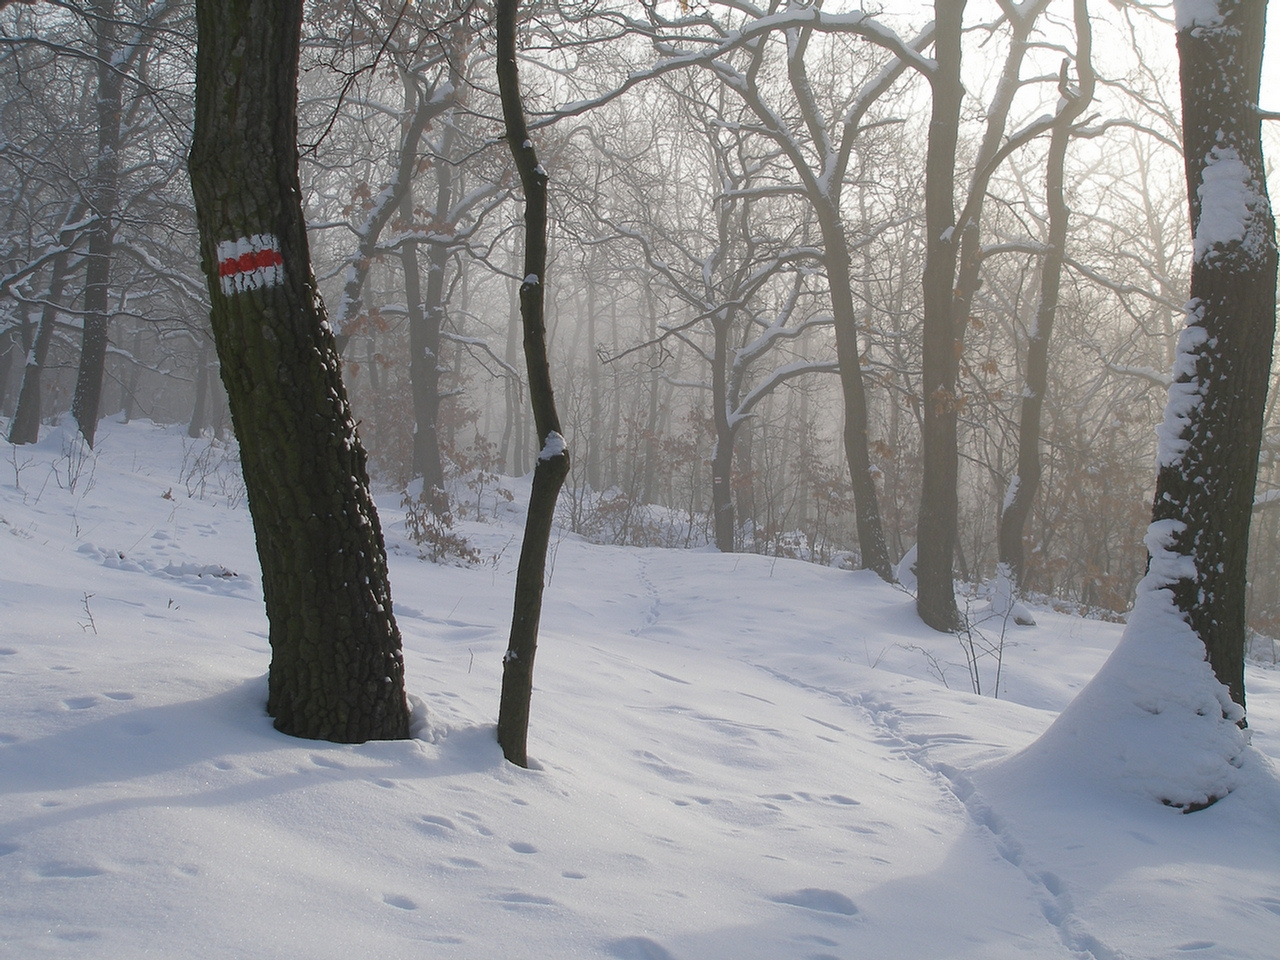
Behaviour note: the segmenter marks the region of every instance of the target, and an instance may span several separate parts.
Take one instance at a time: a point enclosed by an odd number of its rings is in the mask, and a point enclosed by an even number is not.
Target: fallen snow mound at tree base
[[[1168,590],[1140,588],[1137,601],[1119,644],[1100,670],[1035,743],[983,773],[989,783],[1012,778],[1074,792],[1082,789],[1095,796],[1117,790],[1135,792],[1188,812],[1203,808],[1226,796],[1240,784],[1240,768],[1253,753],[1248,750],[1249,735],[1236,724],[1243,715],[1205,660],[1204,645],[1178,613]]]

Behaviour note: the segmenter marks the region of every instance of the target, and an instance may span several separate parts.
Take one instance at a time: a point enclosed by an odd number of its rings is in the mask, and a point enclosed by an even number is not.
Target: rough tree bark
[[[1266,0],[1207,0],[1177,5],[1185,164],[1194,247],[1188,320],[1179,343],[1162,436],[1150,545],[1152,571],[1164,571],[1175,605],[1204,644],[1215,675],[1242,708],[1245,704],[1244,674],[1247,547],[1275,329],[1277,260],[1274,218],[1267,195],[1258,107]]]
[[[267,706],[278,730],[297,736],[345,742],[408,737],[409,714],[404,691],[400,637],[393,615],[380,525],[368,488],[365,454],[357,437],[340,375],[339,359],[312,272],[297,171],[296,98],[302,0],[199,0],[195,131],[189,164],[201,240],[202,263],[209,283],[213,330],[237,438],[262,570],[272,652]]]
[[[497,70],[507,141],[522,182],[526,202],[524,279],[520,287],[520,306],[530,398],[541,449],[535,466],[525,531],[517,573],[512,626],[504,666],[497,734],[505,757],[517,766],[527,766],[527,737],[534,661],[542,602],[546,559],[557,496],[570,470],[570,459],[555,406],[546,352],[545,299],[547,248],[547,173],[539,162],[528,128],[519,83],[516,42],[518,0],[498,0],[496,7],[497,43]]]

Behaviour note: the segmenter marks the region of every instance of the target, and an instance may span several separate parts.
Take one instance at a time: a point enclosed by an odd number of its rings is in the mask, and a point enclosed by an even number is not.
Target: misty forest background
[[[882,47],[838,30],[747,47],[722,42],[764,10],[741,4],[618,3],[538,3],[524,12],[522,82],[553,192],[547,306],[551,375],[575,462],[559,506],[565,527],[597,543],[720,548],[861,566],[833,320],[829,217],[843,228],[868,416],[871,464],[888,553],[895,562],[914,546],[921,494],[923,267],[929,86]],[[956,574],[974,584],[995,575],[1000,519],[1018,463],[1030,336],[1040,330],[1050,232],[1055,117],[1070,127],[1060,181],[1070,217],[1047,364],[1047,399],[1040,427],[1042,478],[1024,533],[1026,591],[1107,616],[1125,612],[1144,570],[1156,441],[1186,299],[1191,255],[1172,26],[1167,9],[1122,2],[1094,10],[1089,61],[1069,3],[1040,2],[1024,23],[996,4],[970,4],[961,65],[965,95],[955,179],[956,209],[974,213],[973,281],[959,364],[959,506]],[[377,483],[402,490],[410,525],[433,550],[466,554],[431,486],[451,491],[461,513],[502,475],[525,475],[538,452],[528,408],[518,330],[521,208],[496,96],[491,6],[462,0],[352,3],[308,2],[300,90],[301,173],[314,267],[343,356],[343,373]],[[186,167],[192,125],[195,31],[189,0],[91,0],[81,5],[12,3],[0,15],[0,412],[13,438],[72,415],[189,423],[192,484],[207,476],[194,462],[235,455],[219,377]],[[1250,559],[1249,616],[1255,655],[1273,660],[1280,628],[1280,391],[1268,404]],[[925,4],[884,3],[881,18],[919,52],[932,11]],[[101,397],[77,389],[97,330],[105,332]],[[717,535],[713,476],[729,477],[732,545]]]

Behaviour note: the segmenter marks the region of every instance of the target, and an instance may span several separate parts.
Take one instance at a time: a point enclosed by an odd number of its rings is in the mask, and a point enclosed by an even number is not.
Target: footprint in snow
[[[96,877],[106,872],[101,868],[88,864],[62,863],[45,864],[38,872],[41,877],[55,879],[69,878],[74,879]]]
[[[660,757],[648,751],[634,751],[633,755],[637,757],[641,765],[648,768],[665,779],[677,783],[692,783],[696,778],[690,773],[680,768],[670,765]]]
[[[90,708],[97,704],[97,698],[93,696],[86,696],[82,697],[73,697],[62,701],[65,708],[71,710],[82,710]]]
[[[855,904],[846,896],[836,891],[819,888],[805,888],[800,890],[777,895],[771,898],[776,903],[793,906],[817,912],[847,916],[856,915],[859,911]]]
[[[675,960],[674,956],[658,943],[648,938],[636,936],[610,941],[604,945],[609,956],[622,960]]]
[[[416,903],[408,897],[392,894],[383,894],[383,902],[388,905],[396,908],[408,911],[416,910],[418,908]]]
[[[154,727],[150,724],[144,721],[136,720],[128,720],[120,724],[125,733],[134,736],[145,736],[154,732]]]
[[[679,684],[686,685],[691,685],[690,682],[670,674],[665,673],[661,671],[651,669],[650,672],[656,676],[662,679]]]
[[[509,846],[513,851],[523,854],[534,854],[538,852],[537,848],[532,844],[525,842],[516,841],[510,843]]]
[[[56,932],[55,937],[61,941],[73,943],[81,943],[94,941],[102,938],[102,934],[94,930],[78,930],[68,931],[67,930]]]
[[[431,815],[422,815],[420,823],[415,825],[419,830],[433,836],[443,836],[452,831],[456,830],[455,824],[446,817]]]
[[[459,816],[471,822],[472,829],[473,829],[482,836],[489,837],[493,837],[493,832],[488,828],[484,824],[481,817],[471,812],[465,811],[460,811]]]
[[[130,693],[121,691],[110,691],[104,693],[104,696],[112,700],[119,701],[129,701],[134,699],[134,695]]]
[[[514,906],[552,906],[556,905],[556,901],[548,897],[540,895],[520,892],[512,892],[495,897],[496,901]]]

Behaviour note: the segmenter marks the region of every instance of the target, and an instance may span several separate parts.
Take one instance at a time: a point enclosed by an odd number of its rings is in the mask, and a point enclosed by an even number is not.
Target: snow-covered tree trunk
[[[1148,544],[1151,552],[1148,583],[1169,590],[1173,602],[1203,643],[1215,674],[1243,708],[1247,548],[1275,326],[1277,262],[1274,218],[1267,197],[1258,107],[1266,0],[1180,0],[1176,3],[1182,90],[1184,151],[1194,249],[1187,323],[1181,335],[1159,447],[1159,472]]]
[[[410,734],[400,637],[393,615],[382,534],[368,485],[366,461],[341,381],[339,358],[311,267],[298,173],[296,98],[303,0],[197,0],[198,42],[195,127],[189,165],[211,304],[211,320],[236,433],[261,564],[272,654],[267,707],[278,730],[297,736],[343,742],[403,738]]]

